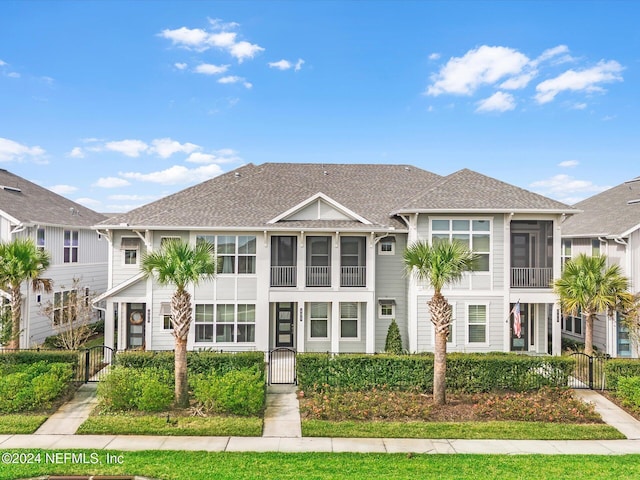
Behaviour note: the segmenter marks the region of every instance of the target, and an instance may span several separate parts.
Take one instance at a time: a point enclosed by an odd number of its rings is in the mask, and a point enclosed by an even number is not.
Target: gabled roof
[[[106,217],[90,209],[72,201],[47,189],[26,180],[3,169],[0,169],[0,211],[14,222],[26,224],[55,225],[65,226],[88,227],[98,222],[103,221]]]
[[[267,163],[258,166],[250,164],[134,210],[114,217],[100,224],[100,228],[162,227],[185,228],[252,228],[261,229],[350,228],[370,231],[375,229],[406,228],[402,221],[390,215],[390,212],[441,177],[430,172],[408,165]],[[353,220],[291,220],[279,217],[320,194],[347,212],[354,213]],[[368,225],[357,219],[365,219],[372,223]],[[268,222],[278,219],[274,224]]]
[[[524,212],[528,211],[535,212],[562,213],[571,214],[579,211],[574,208],[560,202],[467,169],[462,169],[434,182],[411,200],[403,204],[401,208],[396,209],[393,213],[432,212]]]
[[[578,203],[574,206],[584,212],[566,220],[562,225],[562,235],[576,237],[591,237],[602,236],[623,237],[640,228],[640,177],[631,180],[593,196]]]

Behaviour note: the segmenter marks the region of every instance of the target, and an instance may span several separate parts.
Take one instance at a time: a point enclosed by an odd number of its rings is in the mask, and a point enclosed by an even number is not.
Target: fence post
[[[88,383],[89,382],[90,372],[90,351],[88,348],[85,352],[85,379],[84,383]]]
[[[589,356],[589,389],[592,390],[593,390],[593,357]]]

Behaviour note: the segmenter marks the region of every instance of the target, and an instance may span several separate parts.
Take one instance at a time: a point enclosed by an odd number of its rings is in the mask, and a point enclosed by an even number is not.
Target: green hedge
[[[261,352],[245,352],[229,353],[189,351],[187,355],[188,372],[195,374],[208,374],[214,372],[220,376],[230,371],[252,368],[256,368],[261,374],[264,381],[265,355]],[[159,352],[141,351],[118,352],[115,358],[115,365],[138,369],[151,368],[165,370],[173,374],[174,368],[174,353],[170,351]]]
[[[297,373],[298,381],[302,389],[318,390],[326,386],[358,391],[379,387],[406,389],[416,388],[423,391],[431,391],[433,382],[433,356],[429,354],[411,355],[332,355],[312,353],[304,353],[297,356]],[[454,353],[447,356],[447,386],[452,391],[475,393],[502,390],[519,391],[535,389],[545,386],[567,386],[568,377],[572,371],[574,364],[574,359],[563,357],[538,357],[509,354],[464,354]]]
[[[25,365],[37,363],[43,361],[49,363],[62,363],[71,364],[76,370],[79,360],[79,354],[77,351],[63,350],[21,350],[17,351],[0,351],[0,365]]]
[[[619,379],[625,377],[635,377],[640,376],[640,360],[636,359],[609,359],[604,364],[604,369],[607,389],[616,390],[618,386]]]

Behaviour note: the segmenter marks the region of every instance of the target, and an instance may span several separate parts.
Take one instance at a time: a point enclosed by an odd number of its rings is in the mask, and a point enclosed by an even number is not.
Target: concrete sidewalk
[[[66,403],[45,421],[33,435],[54,435],[75,434],[80,425],[86,420],[97,403],[97,383],[88,383],[82,385],[76,392],[72,400]]]
[[[293,385],[271,385],[267,387],[266,406],[264,416],[263,437],[302,438],[301,424],[297,394],[297,387]]]

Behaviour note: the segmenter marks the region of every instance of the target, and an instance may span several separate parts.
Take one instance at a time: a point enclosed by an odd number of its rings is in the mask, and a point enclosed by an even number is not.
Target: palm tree
[[[433,298],[427,303],[435,330],[434,372],[433,393],[434,403],[438,405],[446,404],[446,346],[451,324],[452,314],[451,306],[441,292],[442,288],[447,285],[459,281],[464,273],[473,269],[477,260],[477,255],[471,252],[466,245],[458,241],[452,242],[441,240],[431,245],[425,241],[417,242],[409,246],[404,253],[404,262],[407,273],[412,274],[419,280],[426,281],[434,288]]]
[[[8,290],[10,296],[11,316],[11,331],[8,349],[19,349],[19,337],[21,329],[22,305],[23,296],[21,290],[23,282],[30,281],[34,291],[42,290],[48,293],[52,291],[52,280],[41,277],[50,264],[50,256],[46,251],[38,249],[31,239],[16,238],[10,242],[0,244],[0,288]]]
[[[598,313],[613,311],[632,302],[632,295],[628,292],[629,280],[622,275],[619,265],[611,265],[607,267],[606,256],[588,256],[583,253],[565,263],[561,277],[553,282],[553,289],[558,297],[563,312],[577,315],[579,310],[585,318],[585,345],[584,354],[593,355],[593,323]]]
[[[172,239],[163,244],[159,251],[147,253],[142,257],[141,270],[148,276],[154,276],[160,285],[174,285],[176,289],[171,300],[171,320],[175,342],[175,401],[177,406],[186,407],[188,403],[187,358],[186,359],[187,340],[192,318],[192,307],[191,296],[187,289],[190,284],[196,285],[201,280],[215,277],[216,263],[213,246],[208,242],[198,242],[195,247],[178,239]]]

